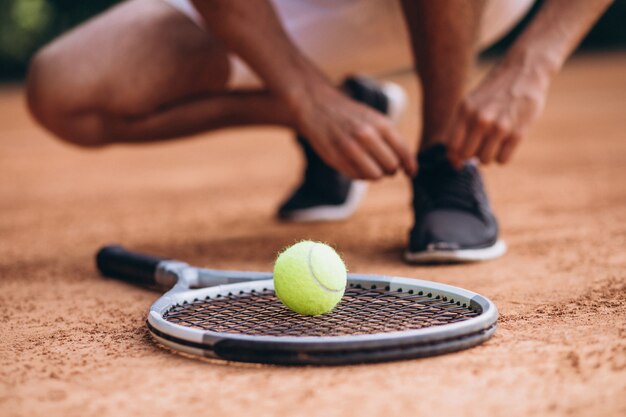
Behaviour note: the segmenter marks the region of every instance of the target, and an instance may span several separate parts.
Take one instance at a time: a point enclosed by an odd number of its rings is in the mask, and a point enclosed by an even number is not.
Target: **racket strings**
[[[480,314],[459,301],[413,291],[403,292],[374,287],[366,289],[356,285],[347,289],[341,302],[331,313],[318,316],[302,316],[286,308],[275,295],[273,290],[256,291],[223,295],[182,304],[171,307],[163,316],[167,321],[180,325],[209,331],[263,336],[311,336],[315,337],[369,334],[418,329],[467,320]]]

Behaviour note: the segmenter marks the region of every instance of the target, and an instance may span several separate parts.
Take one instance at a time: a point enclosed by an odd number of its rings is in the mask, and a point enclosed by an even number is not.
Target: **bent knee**
[[[67,90],[68,86],[61,85],[64,81],[59,66],[57,54],[48,46],[37,52],[31,61],[28,71],[26,85],[26,96],[28,108],[35,119],[46,127],[51,121],[69,110],[67,97],[62,94],[62,90]]]
[[[63,58],[56,50],[46,47],[34,56],[29,67],[26,84],[26,98],[27,106],[32,116],[38,123],[61,139],[76,145],[88,147],[102,146],[106,144],[102,130],[103,122],[97,112],[88,110],[80,105],[75,95],[77,87],[71,80],[64,68]]]

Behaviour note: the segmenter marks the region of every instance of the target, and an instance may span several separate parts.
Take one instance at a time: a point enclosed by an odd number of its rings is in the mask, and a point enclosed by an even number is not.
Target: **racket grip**
[[[119,279],[130,283],[149,286],[156,285],[155,274],[159,263],[165,259],[162,258],[129,251],[118,245],[110,245],[101,248],[96,255],[96,264],[99,271],[105,276]]]

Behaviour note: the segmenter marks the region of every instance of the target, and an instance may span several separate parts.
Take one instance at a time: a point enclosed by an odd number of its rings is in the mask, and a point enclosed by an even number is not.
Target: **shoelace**
[[[416,185],[419,189],[415,189],[416,203],[421,208],[435,209],[440,208],[446,208],[466,210],[472,212],[481,213],[480,206],[484,203],[481,198],[482,192],[479,179],[477,175],[476,168],[472,166],[465,166],[462,170],[458,171],[450,169],[434,169],[421,173]]]

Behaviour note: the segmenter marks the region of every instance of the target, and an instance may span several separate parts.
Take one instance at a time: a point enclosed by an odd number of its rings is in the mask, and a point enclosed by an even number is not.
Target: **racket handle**
[[[156,285],[155,276],[158,264],[165,259],[157,257],[129,251],[118,245],[110,245],[101,248],[96,255],[96,265],[100,272],[105,276],[119,279],[130,283],[149,286]]]

